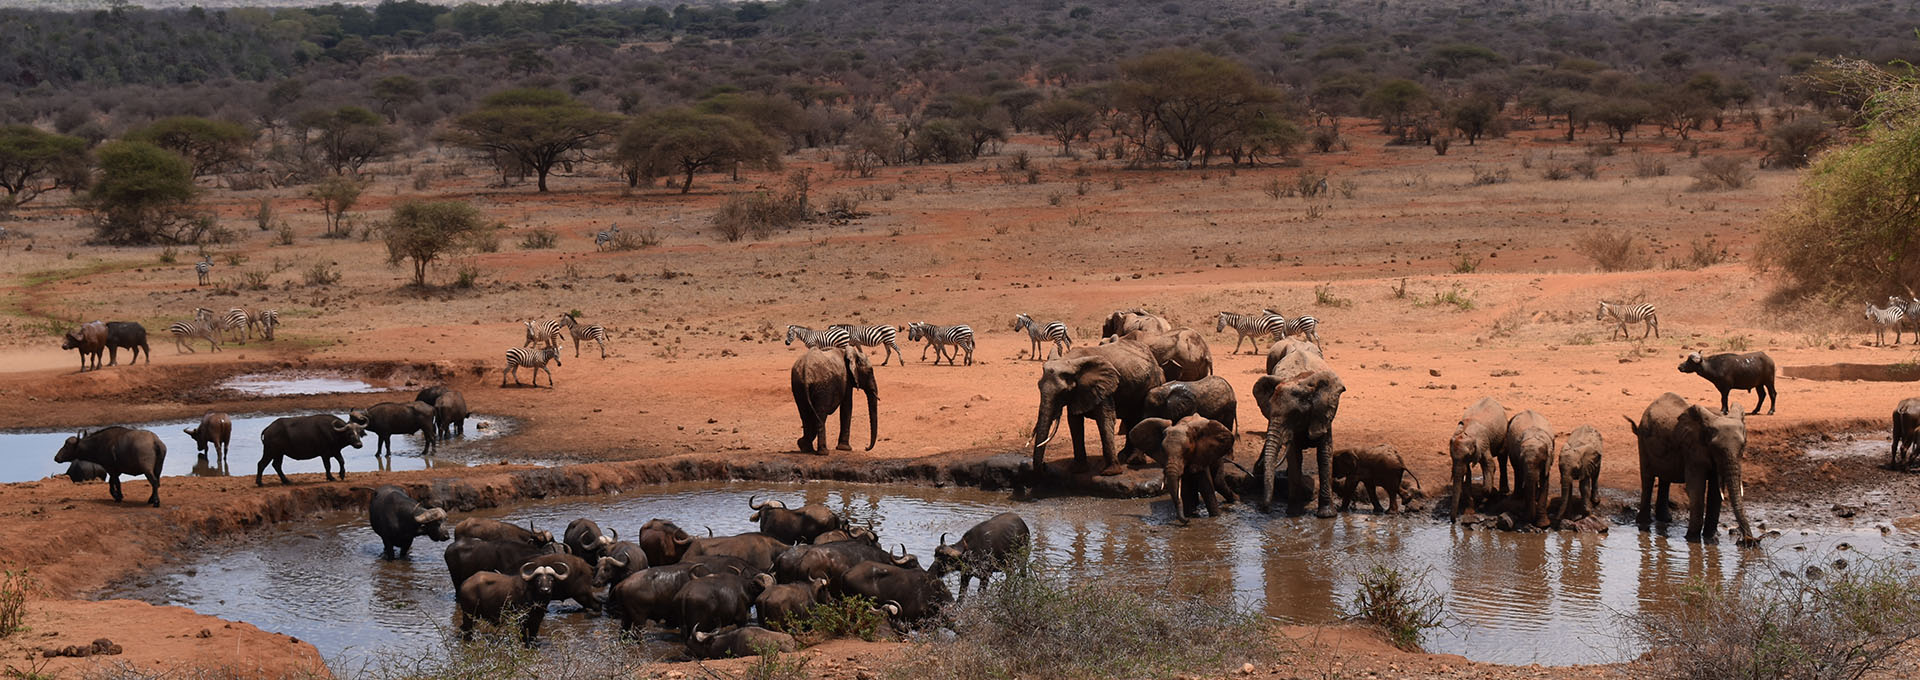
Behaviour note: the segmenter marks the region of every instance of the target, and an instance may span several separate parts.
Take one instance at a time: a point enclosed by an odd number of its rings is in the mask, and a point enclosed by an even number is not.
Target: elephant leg
[[[1669,494],[1671,482],[1662,477],[1658,482],[1658,490],[1655,508],[1655,517],[1656,521],[1663,524],[1670,523],[1672,519],[1671,515]]]
[[[1084,441],[1084,415],[1067,414],[1070,435],[1074,450],[1074,462],[1071,468],[1072,472],[1086,472],[1088,467],[1086,449]]]
[[[850,388],[846,395],[846,403],[843,407],[838,409],[839,413],[839,433],[836,445],[836,450],[851,451],[849,438],[852,408],[851,393]]]
[[[1287,503],[1289,513],[1297,513],[1303,509],[1297,506],[1303,502],[1310,488],[1304,481],[1303,446],[1299,441],[1289,441],[1285,451],[1287,485]]]
[[[1222,499],[1222,505],[1230,505],[1239,503],[1239,497],[1226,476],[1224,466],[1217,462],[1211,475],[1214,479],[1214,486]]]
[[[1115,412],[1111,406],[1104,406],[1097,415],[1097,424],[1102,448],[1104,469],[1098,474],[1104,476],[1114,476],[1122,473],[1124,469],[1116,460]]]
[[[1705,515],[1702,533],[1703,540],[1712,541],[1717,539],[1722,500],[1722,483],[1720,477],[1717,473],[1708,473],[1705,486],[1707,494]]]
[[[1653,499],[1653,494],[1657,481],[1656,475],[1643,464],[1641,470],[1641,490],[1640,505],[1636,517],[1636,522],[1642,530],[1649,526],[1652,520],[1654,510]]]
[[[1198,490],[1201,500],[1205,505],[1210,517],[1219,518],[1222,514],[1221,507],[1216,497],[1215,490],[1214,475],[1209,472],[1204,471],[1199,476]]]
[[[1337,514],[1333,505],[1331,480],[1332,470],[1332,450],[1330,433],[1317,444],[1317,469],[1319,477],[1317,487],[1315,516],[1322,518],[1331,518]]]
[[[1704,474],[1696,475],[1690,474],[1685,484],[1689,502],[1689,522],[1686,534],[1686,540],[1692,542],[1700,540],[1702,535],[1701,531],[1704,527],[1703,521],[1706,510],[1705,498],[1707,485]]]
[[[1569,512],[1569,509],[1573,503],[1573,492],[1576,484],[1563,472],[1561,481],[1562,499],[1561,507],[1554,520],[1552,526],[1555,530],[1559,530]]]
[[[1339,505],[1339,511],[1346,512],[1350,510],[1356,495],[1356,485],[1359,484],[1358,474],[1351,474],[1335,487],[1337,494],[1341,501]],[[1371,498],[1370,488],[1369,493]]]
[[[1498,456],[1499,486],[1499,493],[1504,496],[1509,494],[1513,491],[1509,485],[1509,459],[1504,456]],[[1517,478],[1517,468],[1515,474]]]
[[[1401,509],[1401,490],[1403,482],[1404,471],[1396,471],[1388,475],[1387,482],[1383,489],[1388,497],[1389,512],[1397,514]],[[1375,508],[1378,513],[1379,507],[1376,502]]]
[[[1535,526],[1543,529],[1549,525],[1547,512],[1550,498],[1550,482],[1551,468],[1544,463],[1540,467],[1534,486],[1536,493],[1534,497],[1535,508],[1531,514],[1535,519]]]

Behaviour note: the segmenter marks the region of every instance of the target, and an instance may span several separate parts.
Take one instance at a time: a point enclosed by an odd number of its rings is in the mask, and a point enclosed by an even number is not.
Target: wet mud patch
[[[1849,381],[1904,382],[1920,381],[1920,364],[1904,363],[1880,365],[1876,364],[1837,363],[1833,364],[1781,367],[1782,375],[1793,378],[1820,381]]]
[[[1764,464],[1766,476],[1757,483],[1750,474],[1747,485],[1750,509],[1758,531],[1763,526],[1770,529],[1829,530],[1892,532],[1904,524],[1920,530],[1920,474],[1892,470],[1887,467],[1891,442],[1886,431],[1853,431],[1800,435],[1778,445],[1749,449],[1748,460]],[[1733,521],[1723,508],[1723,524]]]

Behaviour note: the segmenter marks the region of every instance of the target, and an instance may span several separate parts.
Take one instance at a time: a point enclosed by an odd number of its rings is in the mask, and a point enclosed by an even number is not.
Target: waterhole
[[[824,504],[876,529],[889,546],[902,542],[925,562],[944,531],[951,539],[979,521],[1007,509],[1020,513],[1034,530],[1035,554],[1059,574],[1178,598],[1200,593],[1225,595],[1283,621],[1308,624],[1338,621],[1352,602],[1357,574],[1378,563],[1419,572],[1446,603],[1449,628],[1431,633],[1426,648],[1491,662],[1559,664],[1617,662],[1641,653],[1623,632],[1621,615],[1672,606],[1690,579],[1729,580],[1756,569],[1777,569],[1833,560],[1837,544],[1850,543],[1849,558],[1903,550],[1909,538],[1872,532],[1787,533],[1767,541],[1762,551],[1685,543],[1677,526],[1667,536],[1618,526],[1609,534],[1516,533],[1461,529],[1425,517],[1349,514],[1330,520],[1272,516],[1244,510],[1178,527],[1165,500],[1054,499],[1021,503],[981,491],[815,483],[799,486],[703,483],[655,487],[638,494],[561,502],[543,502],[479,514],[559,532],[573,518],[588,517],[630,539],[650,517],[673,519],[691,532],[725,534],[750,531],[748,496]],[[385,562],[363,515],[342,513],[313,524],[209,549],[191,562],[105,594],[183,606],[311,641],[338,668],[358,667],[394,650],[413,655],[436,649],[456,620],[453,590],[441,554],[447,544],[418,539],[412,561]],[[581,629],[618,625],[568,602],[553,604],[547,626]]]
[[[304,373],[272,373],[239,375],[221,382],[217,387],[248,396],[297,396],[348,393],[370,393],[392,391],[393,388],[379,387],[359,378],[336,374]]]
[[[197,460],[196,443],[183,430],[199,425],[199,419],[152,422],[125,425],[133,428],[153,431],[167,447],[162,476],[198,475],[203,476],[250,475],[256,471],[262,449],[260,433],[278,417],[318,413],[314,410],[288,413],[236,415],[231,417],[233,427],[226,469],[220,469],[210,446],[206,461]],[[414,470],[490,462],[498,459],[467,450],[467,443],[496,438],[512,430],[512,423],[503,417],[475,414],[466,421],[466,435],[451,438],[430,457],[421,456],[423,438],[419,435],[395,435],[391,440],[395,456],[374,457],[376,437],[370,433],[364,437],[362,448],[344,448],[345,463],[350,473],[377,469]],[[73,431],[0,431],[0,483],[36,480],[65,473],[68,466],[53,459],[67,438],[77,434]],[[284,460],[285,472],[323,472],[319,459],[304,461]]]

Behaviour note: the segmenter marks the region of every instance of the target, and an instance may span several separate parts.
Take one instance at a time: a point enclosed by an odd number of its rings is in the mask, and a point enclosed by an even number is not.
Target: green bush
[[[805,636],[822,640],[846,637],[856,637],[863,640],[872,641],[879,639],[882,627],[885,622],[884,614],[876,610],[877,603],[872,599],[859,596],[850,596],[812,606],[803,614],[781,621],[768,622],[776,629],[798,636]]]

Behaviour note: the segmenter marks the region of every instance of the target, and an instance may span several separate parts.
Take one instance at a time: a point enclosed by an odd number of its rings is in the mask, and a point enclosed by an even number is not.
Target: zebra
[[[198,285],[208,285],[210,273],[213,266],[210,256],[203,255],[202,260],[195,264],[194,268],[198,277]]]
[[[1284,319],[1277,324],[1271,322],[1280,317],[1264,315],[1245,315],[1222,311],[1217,315],[1216,332],[1222,332],[1231,326],[1237,333],[1235,349],[1229,353],[1237,353],[1242,342],[1252,339],[1252,353],[1259,354],[1258,339],[1262,337],[1277,337],[1277,333],[1284,329]]]
[[[613,225],[610,229],[598,231],[594,237],[595,246],[597,251],[612,246],[620,231],[618,225]]]
[[[220,325],[223,336],[230,331],[239,336],[237,343],[242,344],[251,339],[250,329],[252,324],[249,314],[241,308],[231,308],[220,320]]]
[[[1648,329],[1643,334],[1643,340],[1649,335],[1659,337],[1659,324],[1656,307],[1649,303],[1643,303],[1630,305],[1625,303],[1617,304],[1601,300],[1596,315],[1596,321],[1606,320],[1610,317],[1617,325],[1614,333],[1610,334],[1610,340],[1615,334],[1631,340],[1628,328],[1629,324],[1644,323]]]
[[[899,355],[904,366],[904,352],[896,345],[898,329],[890,325],[857,326],[849,324],[833,324],[829,329],[840,329],[847,332],[853,345],[864,347],[878,347],[883,346],[887,349],[882,364],[884,367],[893,356]]]
[[[537,378],[541,371],[545,371],[549,377],[549,388],[554,386],[552,371],[546,364],[550,361],[557,366],[561,365],[559,350],[553,344],[531,350],[524,347],[513,347],[506,351],[506,363],[503,368],[501,387],[505,388],[508,372],[512,373],[515,384],[520,385],[517,372],[519,367],[524,366],[533,368],[533,385],[537,388]]]
[[[1016,314],[1012,330],[1016,331],[1027,330],[1032,344],[1031,356],[1036,360],[1041,360],[1041,349],[1043,341],[1051,340],[1053,344],[1052,350],[1045,358],[1050,360],[1072,348],[1072,340],[1067,326],[1062,321],[1053,321],[1043,325],[1035,323],[1028,314]]]
[[[973,332],[968,325],[937,326],[922,322],[913,322],[908,325],[910,341],[927,341],[927,347],[936,350],[934,364],[938,364],[942,356],[946,357],[949,365],[953,365],[958,353],[947,354],[945,347],[950,344],[966,351],[966,365],[973,365],[974,337]],[[927,349],[923,348],[923,361]]]
[[[560,319],[569,330],[573,346],[576,351],[576,358],[579,358],[580,345],[586,340],[590,339],[598,343],[601,354],[601,358],[605,358],[605,345],[607,338],[607,331],[601,325],[580,325],[572,315],[565,315]]]
[[[1904,300],[1898,296],[1889,296],[1889,305],[1900,307],[1904,313],[1905,317],[1901,327],[1910,327],[1914,329],[1916,343],[1920,343],[1920,297],[1909,298]],[[1896,344],[1900,343],[1900,329],[1896,328]]]
[[[785,344],[790,346],[796,339],[800,340],[806,348],[826,349],[835,347],[846,348],[850,347],[852,343],[851,335],[843,328],[831,327],[822,331],[817,331],[807,327],[796,325],[788,325]]]
[[[1295,335],[1301,335],[1317,347],[1322,345],[1317,333],[1317,319],[1309,315],[1303,315],[1290,321],[1283,315],[1270,309],[1262,309],[1262,313],[1268,316],[1266,321],[1275,341]]]
[[[264,309],[247,313],[247,331],[250,338],[253,331],[254,326],[258,325],[261,338],[271,342],[274,338],[274,330],[278,322],[277,309]]]
[[[203,339],[209,342],[211,351],[220,351],[220,336],[216,326],[207,320],[196,319],[191,321],[176,322],[170,325],[168,330],[175,337],[177,350],[183,350],[188,353],[196,352],[186,341],[191,338]]]
[[[525,326],[525,340],[522,347],[533,346],[543,341],[547,346],[557,346],[567,327],[567,323],[557,319],[546,321],[529,321],[523,322]]]
[[[1884,346],[1884,330],[1890,326],[1896,330],[1896,345],[1899,344],[1899,326],[1906,318],[1905,307],[1894,301],[1890,306],[1883,308],[1876,307],[1870,303],[1866,303],[1864,317],[1873,326],[1876,333],[1876,345]]]

